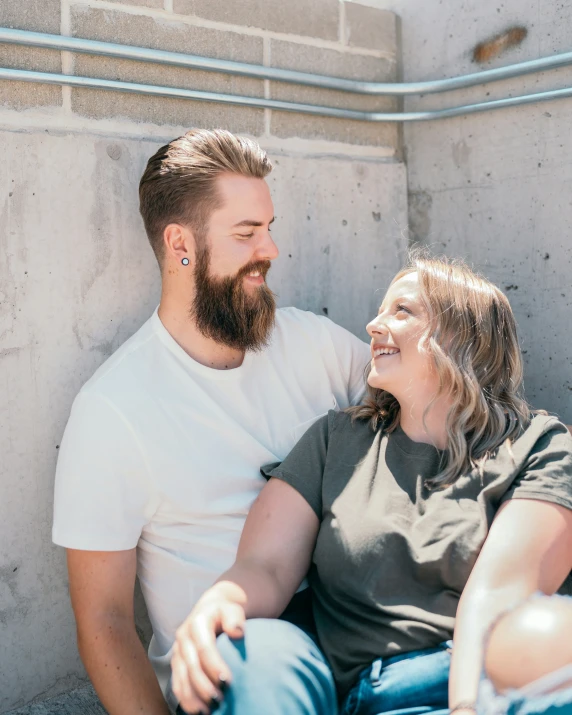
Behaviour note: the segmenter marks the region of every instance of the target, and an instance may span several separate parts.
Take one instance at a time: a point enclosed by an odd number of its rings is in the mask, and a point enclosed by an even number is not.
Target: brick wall
[[[22,0],[0,4],[0,25],[5,26],[200,55],[355,79],[395,81],[398,70],[398,27],[394,13],[339,0],[263,0],[81,0]],[[162,98],[98,90],[9,82],[1,83],[0,104],[15,109],[50,107],[54,115],[100,119],[114,118],[170,126],[221,126],[258,137],[317,139],[398,150],[400,134],[395,124],[378,124],[178,99]],[[368,110],[395,110],[396,99],[369,97],[229,75],[65,52],[0,45],[0,66],[121,80]]]

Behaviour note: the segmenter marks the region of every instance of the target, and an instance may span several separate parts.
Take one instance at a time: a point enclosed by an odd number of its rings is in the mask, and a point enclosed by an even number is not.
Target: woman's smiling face
[[[391,285],[384,298],[378,314],[366,327],[371,339],[372,360],[368,381],[370,386],[388,391],[398,399],[414,397],[416,389],[421,389],[426,394],[428,387],[435,395],[438,389],[439,381],[433,360],[424,347],[424,340],[429,322],[427,311],[422,301],[417,272],[412,272],[401,277]]]

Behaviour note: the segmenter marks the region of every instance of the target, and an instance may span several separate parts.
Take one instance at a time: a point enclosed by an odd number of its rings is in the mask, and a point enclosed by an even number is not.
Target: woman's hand
[[[171,663],[172,671],[172,689],[182,708],[188,713],[209,713],[211,708],[222,699],[225,688],[230,683],[231,675],[229,668],[222,659],[216,647],[216,637],[223,632],[234,638],[242,638],[245,619],[246,594],[242,588],[232,582],[221,581],[205,592],[176,633]]]

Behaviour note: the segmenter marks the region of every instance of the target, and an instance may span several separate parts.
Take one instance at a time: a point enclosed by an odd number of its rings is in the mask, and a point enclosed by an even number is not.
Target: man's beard
[[[226,346],[244,351],[259,351],[267,345],[274,324],[276,307],[275,296],[265,283],[258,287],[254,295],[249,295],[244,288],[244,277],[254,271],[259,271],[264,278],[270,268],[270,261],[260,261],[247,264],[234,276],[222,278],[211,277],[209,273],[210,255],[209,247],[203,247],[198,252],[194,274],[195,282],[195,296],[191,310],[191,315],[200,331],[204,336]]]

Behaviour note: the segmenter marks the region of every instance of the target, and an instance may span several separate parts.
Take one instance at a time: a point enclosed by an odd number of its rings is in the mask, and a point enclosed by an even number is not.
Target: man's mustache
[[[252,272],[258,271],[265,279],[267,273],[271,267],[271,261],[267,260],[252,262],[242,267],[238,272],[236,276],[236,280],[241,279]]]

